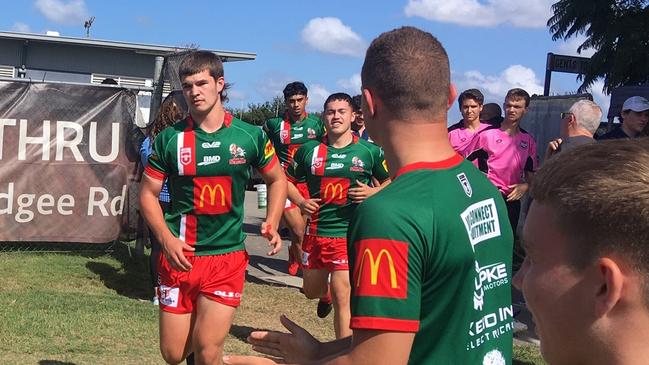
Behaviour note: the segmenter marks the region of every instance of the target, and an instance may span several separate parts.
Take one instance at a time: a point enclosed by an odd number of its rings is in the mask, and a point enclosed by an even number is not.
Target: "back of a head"
[[[569,151],[562,153],[551,159],[535,174],[530,193],[535,202],[550,206],[555,212],[555,222],[572,246],[570,250],[574,267],[582,268],[591,263],[601,255],[612,255],[621,257],[628,262],[645,277],[645,298],[649,306],[649,138],[640,138],[635,140],[610,140],[579,146]]]
[[[578,125],[587,130],[589,133],[594,134],[599,126],[601,122],[602,112],[601,108],[595,103],[589,100],[584,99],[576,101],[571,107],[570,112],[574,115]]]
[[[382,101],[388,111],[394,115],[398,115],[402,119],[418,118],[445,123],[448,105],[450,78],[450,73],[447,53],[439,41],[429,33],[413,27],[403,27],[382,34],[371,43],[367,51],[361,74],[363,87],[372,90]]]
[[[287,99],[295,95],[301,95],[308,96],[308,91],[307,87],[303,83],[299,81],[295,81],[290,83],[286,85],[283,91],[284,98]]]

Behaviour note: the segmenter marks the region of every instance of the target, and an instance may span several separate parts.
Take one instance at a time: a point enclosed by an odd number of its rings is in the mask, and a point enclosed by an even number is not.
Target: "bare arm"
[[[281,249],[282,242],[279,233],[277,232],[287,194],[287,184],[286,177],[279,164],[275,163],[270,169],[263,171],[260,170],[261,175],[268,187],[268,193],[269,201],[267,209],[266,221],[261,224],[261,234],[269,240],[269,245],[275,247],[267,254],[274,255]]]
[[[297,188],[293,183],[289,181],[288,184],[288,197],[293,203],[299,207],[303,214],[309,215],[313,214],[318,211],[320,207],[319,203],[322,199],[305,199],[301,194]]]
[[[151,178],[145,174],[141,183],[140,198],[140,204],[143,216],[156,237],[161,244],[164,253],[172,267],[178,270],[185,271],[189,271],[192,266],[186,258],[183,251],[194,251],[194,248],[188,245],[173,235],[166,225],[161,207],[159,203],[158,198],[162,185],[162,181]]]
[[[353,203],[360,203],[378,192],[386,186],[391,182],[390,177],[378,185],[374,187],[372,187],[357,180],[356,180],[358,187],[350,188],[348,194],[351,199]]]

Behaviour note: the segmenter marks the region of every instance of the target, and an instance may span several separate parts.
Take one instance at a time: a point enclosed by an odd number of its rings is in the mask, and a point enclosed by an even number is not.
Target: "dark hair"
[[[223,64],[220,57],[212,52],[206,51],[192,51],[187,54],[180,63],[178,72],[179,78],[181,81],[186,77],[199,73],[205,70],[208,70],[210,75],[216,80],[221,77],[224,77],[224,73]],[[226,92],[230,87],[230,83],[225,83],[223,90],[220,93],[221,102],[226,102],[228,99]]]
[[[447,105],[449,96],[450,72],[447,53],[439,41],[429,33],[413,27],[403,27],[382,34],[371,43],[367,51],[361,74],[363,88],[369,89],[381,99],[387,110],[406,119],[414,116],[422,117],[427,120],[446,121]]]
[[[181,93],[170,93],[163,101],[156,117],[151,124],[149,128],[149,135],[152,141],[163,130],[181,120],[185,118],[186,114],[186,105]]]
[[[360,94],[352,97],[353,104],[353,108],[356,113],[361,112],[361,107],[362,97]]]
[[[480,105],[483,105],[484,101],[484,95],[477,89],[467,89],[460,94],[458,98],[458,104],[461,110],[462,104],[465,99],[471,99],[475,101]]]
[[[632,269],[638,271],[644,277],[645,295],[646,301],[649,305],[649,163],[649,138],[638,138],[630,140],[608,140],[576,147],[569,152],[561,153],[546,162],[537,172],[531,185],[530,194],[535,203],[545,204],[553,209],[555,223],[570,245],[569,249],[573,268],[582,269],[602,255],[613,255],[629,262]]]
[[[102,80],[101,84],[114,85],[118,85],[118,82],[114,79],[109,77]]]
[[[354,104],[351,96],[350,95],[345,93],[340,92],[338,93],[334,93],[329,96],[325,101],[323,105],[323,110],[326,110],[327,106],[327,104],[333,101],[346,101],[349,105],[351,108],[353,112],[354,110]]]
[[[295,81],[290,83],[286,85],[283,91],[284,98],[287,99],[295,95],[302,95],[307,96],[308,94],[308,90],[304,84],[305,83],[303,83],[299,81]]]
[[[505,101],[508,99],[518,100],[520,99],[524,99],[525,101],[525,107],[528,107],[530,102],[530,96],[524,89],[518,88],[513,88],[508,91],[505,97]]]

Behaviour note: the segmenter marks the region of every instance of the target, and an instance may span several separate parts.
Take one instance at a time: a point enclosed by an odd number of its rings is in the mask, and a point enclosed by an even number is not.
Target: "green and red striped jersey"
[[[309,141],[316,141],[320,142],[325,134],[324,126],[322,122],[318,117],[312,115],[308,115],[302,121],[291,121],[289,117],[283,118],[274,118],[267,121],[265,127],[270,139],[273,144],[282,167],[286,170],[290,164],[297,149],[303,144]]]
[[[409,364],[512,364],[513,313],[511,303],[512,257],[513,236],[502,196],[478,169],[458,155],[445,161],[430,163],[415,163],[399,170],[392,183],[360,205],[351,221],[348,236],[348,248],[352,294],[350,327],[355,329],[416,333],[409,358]]]
[[[293,162],[287,171],[287,177],[292,183],[306,182],[308,187],[311,198],[320,198],[320,209],[313,215],[307,228],[307,234],[323,237],[346,237],[349,222],[358,204],[352,203],[348,196],[348,189],[357,186],[357,180],[365,184],[370,184],[372,175],[381,182],[385,181],[389,176],[381,148],[354,135],[352,143],[342,148],[336,148],[327,144],[326,136],[322,143],[314,142],[308,142],[297,150]]]
[[[196,249],[194,253],[186,252],[188,256],[194,254],[198,256],[220,254],[244,249],[245,235],[242,230],[242,223],[245,189],[249,176],[249,167],[252,166],[266,172],[278,162],[272,145],[262,129],[239,120],[226,112],[224,123],[220,129],[212,133],[208,133],[199,128],[190,117],[162,131],[155,139],[152,154],[145,172],[149,177],[159,180],[167,178],[171,200],[170,209],[165,214],[166,223],[172,233]]]

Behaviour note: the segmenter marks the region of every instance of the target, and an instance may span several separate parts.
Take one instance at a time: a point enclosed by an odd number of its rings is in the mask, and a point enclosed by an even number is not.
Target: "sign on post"
[[[552,71],[558,72],[580,74],[586,74],[590,66],[590,58],[554,54],[552,53],[547,53],[546,69],[544,91],[544,95],[548,97],[549,93],[551,74]]]

